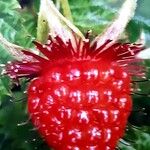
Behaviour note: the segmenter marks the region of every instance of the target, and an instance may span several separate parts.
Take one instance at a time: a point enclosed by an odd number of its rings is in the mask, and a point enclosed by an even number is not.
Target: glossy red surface
[[[69,63],[64,61],[60,61],[52,65],[49,70],[43,72],[41,76],[33,80],[30,85],[28,91],[28,109],[32,119],[33,123],[50,146],[51,146],[56,150],[114,150],[115,146],[118,141],[123,135],[127,120],[129,114],[132,106],[131,97],[129,96],[130,92],[130,76],[120,67],[116,63],[112,63],[90,59],[92,60],[86,60],[70,61]]]

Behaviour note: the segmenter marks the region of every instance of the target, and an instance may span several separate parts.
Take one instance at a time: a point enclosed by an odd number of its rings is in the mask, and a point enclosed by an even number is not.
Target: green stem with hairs
[[[48,36],[49,30],[48,23],[46,19],[43,15],[44,14],[40,14],[40,12],[38,18],[37,33],[37,40],[44,44],[46,43]]]
[[[60,0],[56,0],[55,4],[58,10],[60,10]]]
[[[68,0],[60,0],[60,1],[63,11],[64,16],[72,22],[73,22],[73,20],[70,7]]]

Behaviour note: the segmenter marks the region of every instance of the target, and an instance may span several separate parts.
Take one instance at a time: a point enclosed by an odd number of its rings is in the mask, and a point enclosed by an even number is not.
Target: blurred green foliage
[[[11,91],[12,86],[12,82],[6,77],[2,76],[0,79],[0,150],[44,150],[48,150],[48,148],[44,142],[39,136],[31,124],[28,120],[28,116],[26,108],[26,94],[24,94],[27,84],[25,80],[21,81],[21,89],[17,89],[16,91]],[[22,46],[26,48],[33,48],[32,40],[36,39],[37,21],[37,14],[39,6],[39,0],[33,1],[32,6],[28,6],[21,9],[17,0],[0,0],[0,31],[4,36],[5,38],[14,43]],[[114,19],[116,14],[122,3],[122,0],[69,0],[70,6],[72,13],[75,25],[78,26],[83,33],[86,33],[87,31],[92,29],[93,35],[94,36],[104,31],[104,30]],[[133,97],[134,106],[132,114],[129,119],[129,123],[125,137],[125,141],[119,143],[119,147],[123,150],[149,150],[150,148],[150,104],[150,100],[148,96],[139,96],[141,95]],[[130,22],[125,33],[128,40],[132,42],[136,42],[139,38],[142,31],[145,35],[146,45],[149,46],[150,44],[150,15],[149,11],[150,1],[148,0],[139,0],[138,5],[135,16]],[[0,64],[8,62],[6,61],[12,60],[11,56],[7,52],[7,51],[0,46]],[[145,82],[140,84],[142,92],[150,93],[149,82]],[[150,65],[149,60],[145,64],[148,68]],[[148,73],[148,79],[150,76]],[[0,71],[2,71],[1,67]],[[145,108],[144,110],[141,108]],[[129,124],[132,123],[133,125]]]

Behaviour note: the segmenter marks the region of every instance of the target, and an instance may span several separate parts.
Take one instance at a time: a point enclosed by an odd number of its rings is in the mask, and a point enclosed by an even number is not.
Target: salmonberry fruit
[[[88,38],[84,41],[75,39],[77,40],[76,47],[73,47],[71,41],[65,42],[57,35],[53,41],[50,37],[47,44],[43,45],[37,42],[34,42],[37,48],[45,57],[41,57],[28,51],[23,51],[25,55],[33,57],[33,62],[26,61],[22,62],[13,62],[7,65],[6,69],[11,78],[16,79],[23,77],[27,77],[33,79],[30,84],[28,90],[28,110],[33,123],[47,143],[56,150],[114,150],[119,139],[123,136],[127,121],[129,115],[132,107],[132,103],[130,93],[131,89],[130,85],[132,75],[140,75],[140,69],[137,69],[137,65],[134,65],[135,61],[135,54],[141,50],[141,45],[116,43],[106,48],[111,41],[106,41],[103,46],[97,48],[95,47],[96,43],[91,46]]]

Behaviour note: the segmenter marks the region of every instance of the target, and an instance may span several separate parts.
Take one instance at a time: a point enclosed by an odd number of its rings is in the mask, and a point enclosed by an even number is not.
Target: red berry
[[[130,44],[123,44],[117,43],[102,51],[101,47],[96,49],[83,41],[79,42],[84,50],[80,51],[73,48],[70,42],[65,43],[57,36],[54,41],[49,42],[51,43],[43,46],[39,43],[35,42],[35,44],[40,51],[47,57],[47,59],[36,55],[30,52],[24,51],[25,54],[33,57],[36,60],[32,62],[15,62],[8,64],[6,69],[7,73],[14,79],[22,77],[36,78],[31,81],[28,90],[28,110],[33,123],[48,144],[56,150],[114,150],[119,139],[123,136],[127,121],[129,115],[132,107],[132,103],[130,95],[130,87],[132,75],[140,75],[140,71],[134,68],[133,62],[135,61],[134,55],[143,48],[138,45],[130,46]]]
[[[71,61],[66,63],[65,61],[54,62],[52,66],[49,66],[50,69],[39,77],[32,81],[29,87],[28,92],[28,107],[33,123],[38,129],[46,141],[57,150],[74,150],[83,150],[110,149],[114,149],[118,140],[123,135],[129,113],[131,109],[132,105],[131,99],[129,95],[130,87],[130,78],[127,74],[125,77],[121,76],[116,78],[115,74],[119,72],[123,74],[124,70],[120,67],[120,68],[111,63],[101,61],[97,61],[90,59],[92,60],[83,60]]]

